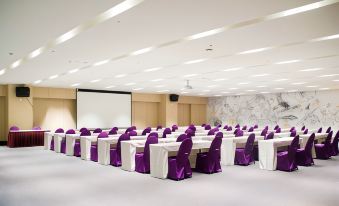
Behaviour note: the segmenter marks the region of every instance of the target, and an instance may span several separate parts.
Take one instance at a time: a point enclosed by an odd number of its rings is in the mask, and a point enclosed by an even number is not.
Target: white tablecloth
[[[78,134],[66,134],[66,155],[71,156],[75,155],[74,154],[74,147],[76,139],[79,139],[80,137],[80,133],[76,133]]]
[[[150,160],[151,176],[154,177],[163,179],[167,178],[168,170],[168,153],[172,151],[178,151],[180,146],[181,142],[174,142],[170,143],[150,144]],[[200,149],[209,148],[211,144],[211,141],[201,140],[196,140],[198,141],[193,141],[193,145],[192,149]]]
[[[125,141],[121,142],[121,151],[122,165],[121,169],[128,171],[135,171],[135,155],[138,147],[139,148],[144,148],[146,140],[131,140],[129,141]],[[165,143],[174,142],[177,140],[174,138],[159,138],[158,141],[158,143]]]
[[[50,148],[52,137],[53,139],[54,132],[44,132],[44,148],[45,150],[49,150]]]
[[[53,137],[54,139],[54,151],[58,153],[62,152],[61,151],[61,142],[65,137],[65,133],[54,133]]]
[[[105,165],[109,165],[110,163],[110,152],[111,144],[116,144],[118,141],[120,135],[115,135],[117,136],[110,136],[107,138],[99,138],[98,143],[98,163]],[[130,136],[131,140],[146,140],[147,138],[147,136]]]

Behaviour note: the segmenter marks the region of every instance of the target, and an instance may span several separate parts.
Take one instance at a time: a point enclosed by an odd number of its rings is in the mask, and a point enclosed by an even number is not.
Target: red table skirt
[[[39,146],[43,146],[44,144],[44,132],[46,131],[27,131],[23,132],[9,132],[8,137],[7,147],[26,147]]]

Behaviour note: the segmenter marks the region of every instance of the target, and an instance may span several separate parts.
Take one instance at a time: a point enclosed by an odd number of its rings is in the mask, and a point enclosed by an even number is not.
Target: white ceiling
[[[89,0],[33,0],[29,1],[11,0],[0,0],[0,72],[5,71],[0,77],[0,84],[32,84],[40,80],[35,86],[52,87],[103,89],[139,92],[172,93],[209,96],[220,95],[231,95],[272,92],[302,91],[332,89],[339,89],[339,38],[323,41],[313,39],[339,34],[339,3],[335,0],[320,1],[320,5],[326,3],[330,5],[286,17],[268,18],[264,21],[259,18],[316,2],[311,0],[239,0],[235,1],[219,0],[127,0],[139,4],[101,23],[84,30],[73,38],[60,44],[46,45],[68,31],[93,19],[101,13],[125,1],[122,0],[103,0],[99,1]],[[223,27],[224,32],[193,40],[186,40],[191,35]],[[43,46],[48,48],[40,55],[29,60],[25,58],[31,52]],[[154,48],[149,52],[138,55],[130,55],[135,51],[150,47]],[[259,48],[271,48],[257,53],[241,54],[238,53]],[[193,90],[182,90],[186,79],[190,80]],[[24,58],[21,65],[11,70],[11,64],[20,58]],[[248,25],[241,25],[237,27],[228,27],[251,19],[255,19]],[[105,59],[111,59],[108,63],[98,66],[92,65]],[[299,59],[297,63],[282,64],[275,63]],[[205,60],[191,65],[185,62],[201,59]],[[162,68],[152,72],[144,72],[144,70],[158,67]],[[238,67],[242,69],[230,71],[223,70]],[[299,71],[300,70],[319,68],[319,70]],[[127,74],[123,77],[115,78],[118,74]],[[78,68],[79,72],[71,73],[68,72]],[[55,74],[58,78],[50,79]],[[92,84],[92,80],[100,80]],[[206,51],[207,47],[214,50]]]

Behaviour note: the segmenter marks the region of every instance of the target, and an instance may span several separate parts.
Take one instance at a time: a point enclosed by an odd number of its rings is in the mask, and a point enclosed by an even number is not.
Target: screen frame
[[[119,91],[103,90],[86,89],[82,89],[78,88],[77,90],[76,88],[76,129],[80,129],[78,127],[78,104],[77,106],[78,100],[78,92],[83,92],[100,93],[105,93],[122,94],[129,94],[131,98],[130,104],[131,116],[131,125],[129,126],[132,126],[132,115],[133,117],[132,110],[132,101],[133,103],[132,96],[132,92]],[[110,128],[100,128],[103,129],[112,129]],[[96,129],[94,128],[88,128],[91,129]],[[121,127],[119,128],[123,128],[125,127]]]

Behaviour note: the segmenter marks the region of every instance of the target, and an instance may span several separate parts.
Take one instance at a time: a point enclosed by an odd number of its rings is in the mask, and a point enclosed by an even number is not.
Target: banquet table
[[[54,141],[54,151],[58,153],[62,152],[61,151],[61,144],[62,140],[66,139],[65,138],[66,133],[65,135],[65,133],[54,133],[53,137]]]
[[[45,134],[46,130],[19,130],[17,131],[9,131],[8,137],[7,146],[12,148],[15,147],[26,147],[39,146],[43,146],[44,144],[44,132]]]
[[[51,140],[53,139],[54,133],[55,132],[50,132],[50,131],[48,132],[44,132],[44,148],[45,150],[49,150],[51,145]]]
[[[65,135],[66,141],[66,155],[70,156],[74,156],[74,149],[75,141],[80,139],[80,133],[75,133],[77,134],[67,134]]]
[[[151,176],[157,178],[165,179],[167,178],[168,170],[168,162],[169,152],[176,152],[178,151],[181,144],[181,142],[170,142],[172,143],[167,143],[151,144],[150,147],[150,162]],[[211,143],[211,141],[203,140],[195,140],[197,141],[193,141],[193,143],[192,150],[201,149],[206,149],[210,147]]]
[[[145,146],[146,140],[132,140],[128,141],[125,141],[121,142],[121,155],[122,165],[121,169],[128,171],[135,171],[135,155],[137,151],[137,149],[143,149]],[[158,143],[165,143],[174,142],[177,140],[174,138],[159,138],[158,141]]]
[[[119,136],[119,135],[114,136],[114,135],[112,136],[107,137],[109,138],[99,138],[97,142],[98,150],[98,163],[105,165],[109,165],[110,163],[110,149],[112,144],[116,144],[118,142]],[[147,136],[131,136],[130,139],[133,140],[146,140],[147,138]],[[89,146],[90,148],[90,145]],[[90,154],[89,155],[90,157]]]

